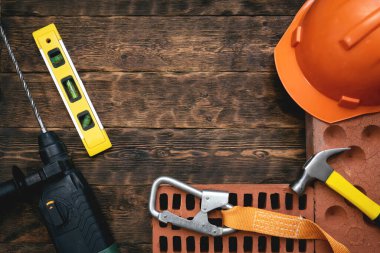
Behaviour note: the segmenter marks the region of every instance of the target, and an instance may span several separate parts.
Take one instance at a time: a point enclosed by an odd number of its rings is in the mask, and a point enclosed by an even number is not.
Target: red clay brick
[[[309,155],[325,149],[340,147],[352,147],[352,150],[331,159],[330,165],[352,183],[364,190],[367,195],[376,202],[380,204],[380,155],[379,151],[380,137],[380,114],[372,114],[363,116],[348,120],[335,124],[327,124],[309,116],[307,119],[307,151]],[[351,252],[378,252],[380,245],[380,229],[363,220],[363,214],[356,208],[349,204],[339,195],[321,183],[315,183],[315,201],[316,209],[315,218],[317,223],[336,239],[344,244],[349,248]],[[316,252],[329,252],[327,245],[316,242]]]
[[[170,224],[165,227],[160,227],[158,220],[152,219],[153,231],[153,244],[152,242],[153,253],[168,252],[192,252],[197,253],[202,252],[236,252],[240,253],[247,252],[272,252],[271,243],[271,237],[249,232],[239,232],[216,239],[204,235],[183,229],[177,230],[173,230]],[[314,214],[314,208],[313,189],[309,188],[306,193],[307,197],[305,210],[299,210],[299,205],[298,196],[292,193],[287,185],[271,185],[254,184],[250,185],[193,185],[199,189],[204,189],[226,191],[237,194],[237,205],[242,206],[249,203],[249,198],[247,195],[244,203],[244,194],[252,194],[252,206],[258,207],[258,196],[260,192],[266,193],[266,210],[272,210],[271,202],[270,198],[271,194],[278,194],[280,207],[274,211],[297,216],[300,215],[313,220]],[[186,210],[186,194],[173,187],[168,186],[164,186],[159,188],[157,196],[157,209],[159,212],[159,198],[160,194],[167,194],[168,198],[168,210],[183,217],[192,217],[199,211],[200,203],[199,199],[195,199],[195,206],[194,210]],[[173,194],[177,194],[181,194],[181,205],[179,210],[172,210]],[[285,203],[286,193],[293,195],[293,206],[292,210],[287,210]],[[279,242],[279,252],[289,252],[286,248],[286,239],[280,237]],[[260,236],[262,240],[266,240],[266,251],[258,251],[258,242]],[[161,251],[160,249],[160,237],[167,238],[167,251]],[[187,251],[187,238],[195,238],[188,241],[194,240],[194,251]],[[313,241],[306,241],[306,252],[314,252],[314,245]],[[173,237],[179,245],[179,237],[181,241],[181,250],[175,251],[173,248]],[[293,243],[293,252],[299,252],[299,243],[296,239]],[[216,211],[210,214],[210,218],[221,218],[221,214]],[[200,241],[208,241],[208,248],[204,246],[201,252]],[[244,251],[244,240],[246,240],[246,244],[252,242],[252,248],[246,247],[246,251]],[[219,251],[221,242],[222,241],[223,248]],[[273,242],[275,245],[276,237]]]

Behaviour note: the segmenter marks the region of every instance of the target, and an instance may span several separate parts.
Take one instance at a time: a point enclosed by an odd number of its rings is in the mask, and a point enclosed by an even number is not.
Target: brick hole
[[[258,252],[265,252],[266,250],[266,237],[264,236],[259,236],[258,239]]]
[[[244,194],[244,201],[243,199],[244,204],[243,202],[244,207],[248,207],[253,205],[252,204],[253,199],[252,194]]]
[[[261,208],[262,209],[266,208],[266,203],[267,193],[263,192],[260,192],[258,196],[258,208]]]
[[[181,206],[181,194],[173,194],[173,198],[172,207],[173,210],[179,210]]]
[[[181,237],[179,236],[174,236],[173,239],[173,251],[176,252],[181,252],[182,249],[181,244]]]
[[[159,199],[159,204],[160,210],[167,210],[168,208],[168,196],[165,192],[164,194],[160,194]]]
[[[244,236],[243,245],[244,252],[252,252],[253,248],[253,238],[249,236]]]
[[[278,193],[274,193],[270,195],[271,204],[271,208],[274,210],[279,209],[280,207],[280,200],[279,195]]]
[[[173,230],[180,230],[181,228],[175,225],[171,224],[172,231]]]
[[[365,127],[362,132],[362,139],[367,142],[372,143],[378,143],[380,140],[380,127],[375,125],[369,125]]]
[[[299,242],[299,252],[306,252],[307,248],[307,240],[303,239],[300,239]]]
[[[272,238],[271,236],[271,251],[274,252],[279,252],[280,248],[280,241],[279,237],[277,237],[273,236]]]
[[[159,221],[159,226],[163,228],[167,227],[168,225],[169,224]]]
[[[236,206],[238,203],[237,198],[237,194],[235,193],[230,193],[229,196],[229,203],[232,205]]]
[[[219,253],[220,252],[224,251],[223,250],[223,237],[214,237],[214,251]]]
[[[168,246],[167,237],[163,236],[160,236],[159,239],[159,243],[160,251],[163,252],[167,252],[168,248]]]
[[[217,226],[221,227],[223,223],[221,218],[209,218],[209,222],[214,225]]]
[[[237,237],[229,237],[229,252],[237,252]]]
[[[346,135],[345,131],[341,126],[335,125],[329,125],[331,126],[327,127],[323,134],[324,141],[330,146],[335,144],[336,140],[344,140],[346,139]]]
[[[192,194],[187,194],[186,197],[186,209],[189,210],[194,210],[195,206],[195,196],[191,195]]]
[[[328,207],[326,211],[325,212],[325,220],[332,226],[337,226],[346,222],[347,218],[347,214],[343,207],[342,207],[338,205],[334,205],[329,207]]]
[[[305,210],[307,207],[307,195],[305,194],[301,195],[303,196],[299,196],[299,210]]]
[[[294,250],[294,240],[292,239],[286,238],[286,252],[293,252]]]
[[[209,238],[206,236],[202,236],[200,239],[200,251],[203,252],[208,252],[209,250]]]
[[[186,248],[187,252],[194,252],[195,250],[195,238],[192,236],[190,236],[186,238]]]
[[[286,210],[292,210],[293,208],[293,194],[289,193],[286,193],[285,198],[285,204]]]
[[[347,151],[346,151],[340,156],[341,158],[340,159],[346,164],[353,165],[351,164],[356,164],[357,167],[364,167],[364,166],[366,162],[366,158],[365,153],[361,147],[357,146],[350,146],[351,149]],[[346,167],[349,169],[349,166]],[[336,160],[339,158],[335,158]]]

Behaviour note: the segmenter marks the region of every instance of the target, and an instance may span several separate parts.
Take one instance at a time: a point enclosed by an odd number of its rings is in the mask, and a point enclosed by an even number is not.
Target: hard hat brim
[[[314,88],[306,78],[298,64],[295,52],[295,48],[291,45],[293,32],[300,24],[304,16],[315,0],[308,0],[302,7],[297,14],[289,27],[277,45],[274,51],[275,64],[280,79],[284,87],[295,102],[308,113],[321,120],[329,123],[333,123],[361,115],[371,113],[380,112],[380,106],[359,106],[354,109],[350,109],[339,106],[337,101],[330,98],[324,95]]]

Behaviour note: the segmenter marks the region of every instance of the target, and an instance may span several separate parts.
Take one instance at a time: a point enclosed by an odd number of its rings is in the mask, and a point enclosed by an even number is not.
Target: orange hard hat
[[[308,0],[299,11],[276,47],[274,52],[276,67],[280,78],[285,88],[293,99],[307,112],[317,118],[330,123],[369,113],[380,112],[380,1],[368,0]]]

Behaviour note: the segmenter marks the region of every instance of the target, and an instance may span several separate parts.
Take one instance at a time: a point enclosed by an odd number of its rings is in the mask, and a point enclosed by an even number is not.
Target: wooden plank
[[[304,113],[292,101],[279,81],[276,73],[184,73],[95,73],[81,74],[88,92],[103,123],[107,127],[184,128],[246,128],[265,127],[288,128],[301,128],[304,124]],[[0,119],[0,127],[34,127],[38,126],[17,75],[11,72],[10,74],[0,74]],[[48,127],[73,127],[73,124],[55,87],[49,74],[26,74],[25,76],[43,119]]]
[[[75,164],[84,174],[91,184],[110,185],[150,185],[155,178],[164,175],[176,177],[180,180],[196,183],[289,183],[296,178],[298,170],[304,164],[304,129],[268,129],[264,128],[252,129],[108,129],[113,148],[93,158],[88,157],[74,128],[56,131],[72,153]],[[2,129],[0,131],[0,181],[9,179],[11,166],[16,165],[22,168],[29,167],[36,167],[40,164],[37,152],[37,139],[38,129],[34,128],[22,129]]]
[[[248,1],[244,0],[237,1],[221,0],[212,0],[198,1],[196,0],[184,1],[173,0],[169,1],[127,0],[109,1],[100,1],[95,4],[90,1],[62,1],[56,0],[44,2],[36,0],[7,0],[3,2],[3,10],[2,12],[4,16],[109,16],[113,15],[122,16],[136,15],[153,16],[157,15],[161,16],[186,15],[261,15],[294,15],[304,1],[297,0],[252,0]]]
[[[26,244],[22,244],[4,243],[0,243],[0,248],[1,248],[3,252],[22,253],[31,253],[29,252],[37,253],[41,253],[54,252],[54,248],[52,244],[45,244],[47,243],[39,244],[34,243]]]
[[[46,67],[38,52],[31,33],[47,24],[54,22],[57,26],[68,50],[78,70],[85,71],[226,71],[274,71],[273,54],[273,49],[293,17],[288,16],[219,17],[200,17],[69,17],[65,18],[57,17],[3,17],[2,21],[22,70],[26,72],[46,72]],[[8,57],[4,56],[5,52],[1,52],[2,71],[15,71]]]

